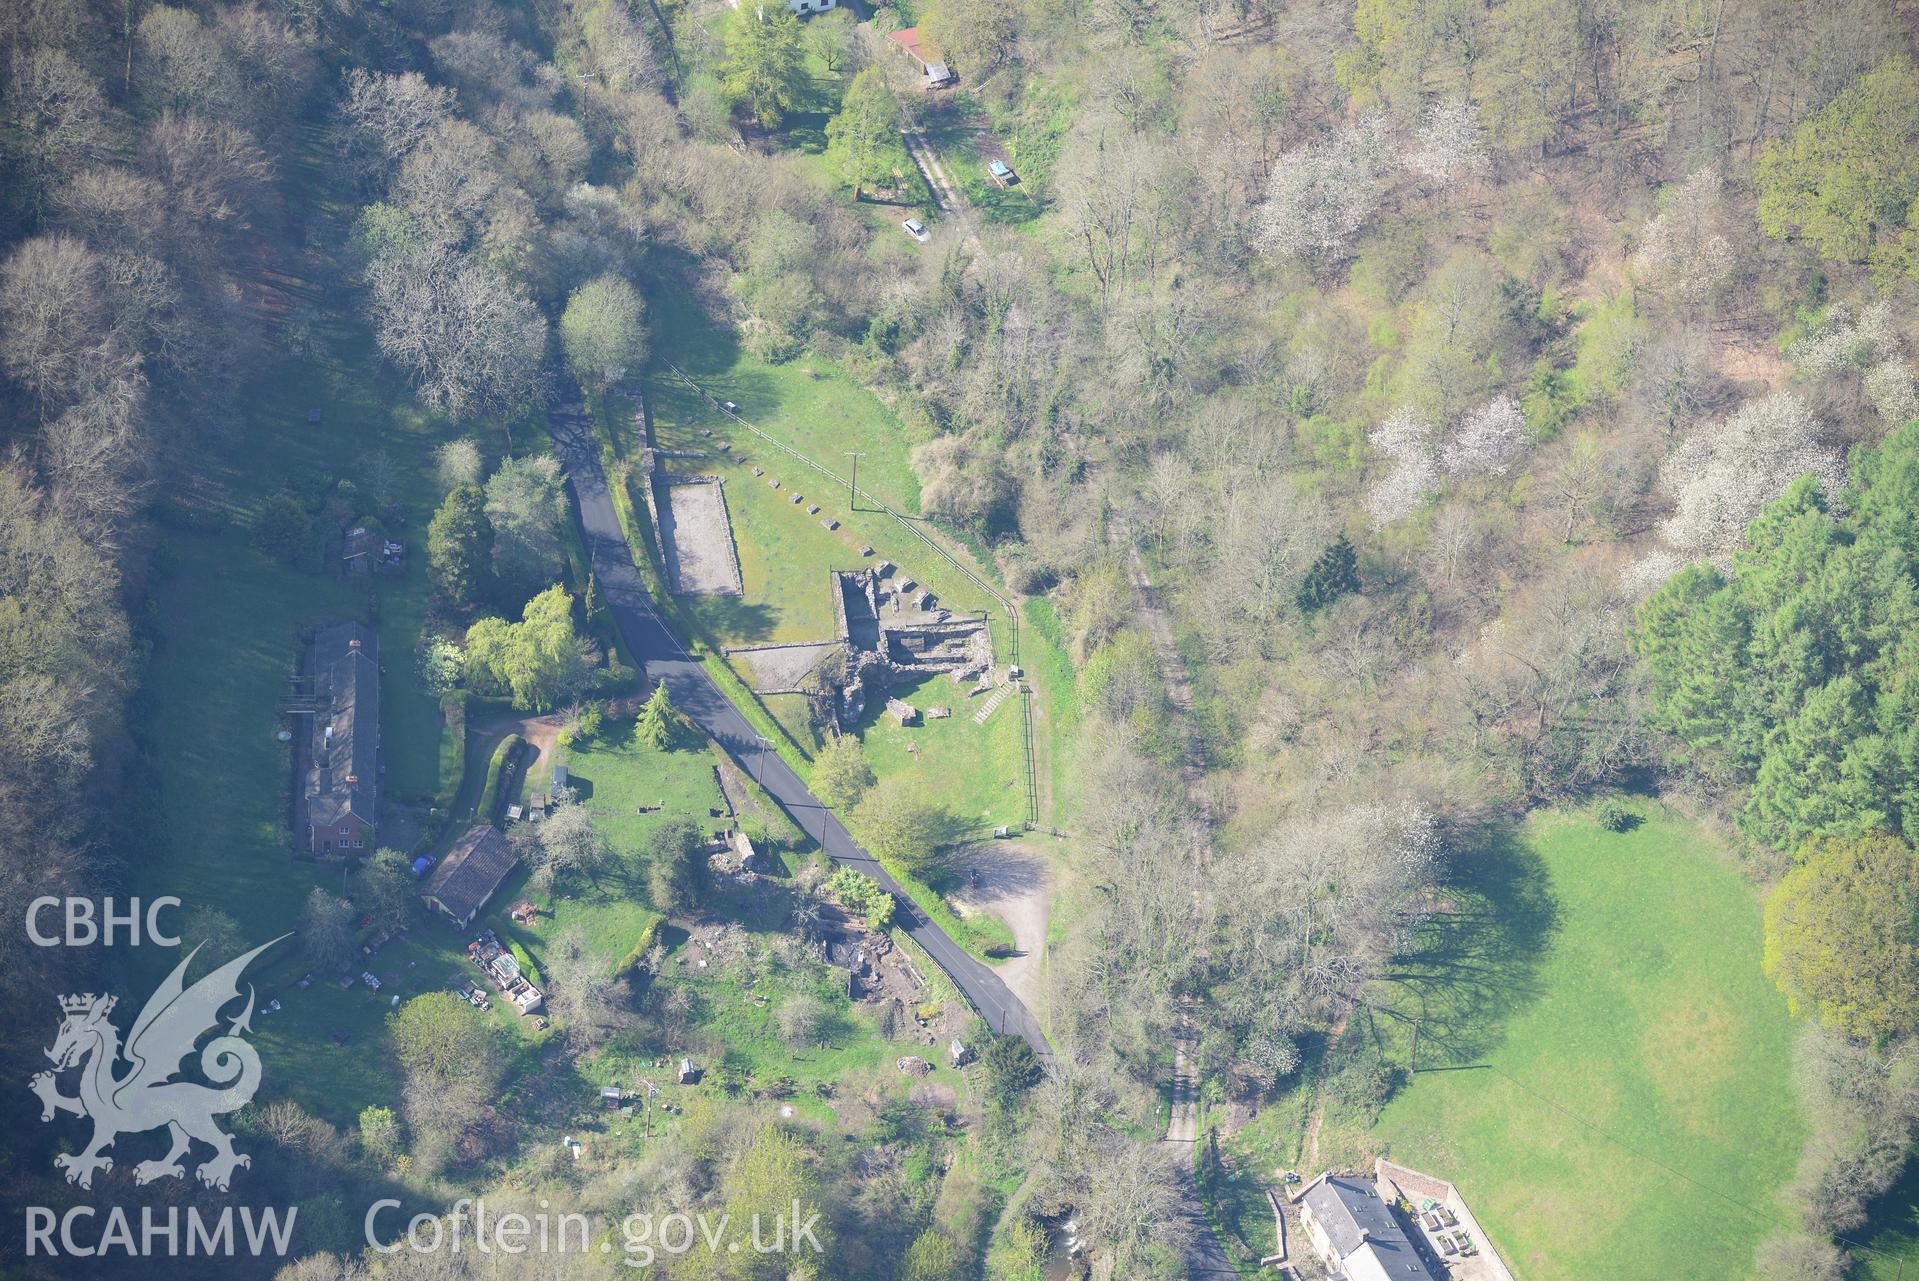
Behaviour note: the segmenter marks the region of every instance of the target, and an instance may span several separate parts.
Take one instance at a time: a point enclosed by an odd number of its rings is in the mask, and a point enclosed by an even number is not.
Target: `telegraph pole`
[[[849,505],[852,510],[857,511],[857,473],[858,459],[863,455],[863,451],[846,451],[848,456],[852,459],[851,477],[849,481]]]

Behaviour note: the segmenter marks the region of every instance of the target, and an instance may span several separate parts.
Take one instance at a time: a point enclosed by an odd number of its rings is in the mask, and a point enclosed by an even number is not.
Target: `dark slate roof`
[[[423,894],[456,920],[465,923],[476,915],[513,869],[518,859],[502,834],[490,824],[480,824],[471,828],[459,839],[434,871]]]
[[[306,789],[309,821],[318,826],[334,825],[350,814],[375,823],[378,803],[379,675],[377,634],[359,623],[346,623],[323,630],[314,637],[310,661],[315,695],[323,701],[323,708],[313,716],[311,760]]]
[[[1302,1197],[1342,1260],[1370,1245],[1387,1275],[1409,1281],[1435,1281],[1388,1204],[1377,1195],[1372,1181],[1331,1176],[1319,1181]]]

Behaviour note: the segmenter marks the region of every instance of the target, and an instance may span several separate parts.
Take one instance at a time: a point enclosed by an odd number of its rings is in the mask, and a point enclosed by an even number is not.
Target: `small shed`
[[[349,568],[356,570],[370,570],[377,541],[373,532],[364,526],[357,526],[348,530],[344,536],[342,547],[342,559]]]
[[[601,1087],[599,1094],[601,1106],[607,1109],[617,1109],[622,1105],[622,1090],[616,1085]]]
[[[549,785],[551,790],[556,794],[562,790],[570,787],[570,771],[565,763],[555,763],[552,768]]]
[[[958,1038],[954,1038],[949,1045],[949,1054],[952,1066],[959,1067],[971,1062],[974,1057],[973,1051]]]
[[[683,1056],[679,1063],[676,1076],[678,1083],[682,1085],[697,1084],[702,1073],[695,1065],[691,1058]]]
[[[925,69],[926,88],[931,89],[949,86],[957,82],[957,76],[944,61],[934,61],[926,64]]]

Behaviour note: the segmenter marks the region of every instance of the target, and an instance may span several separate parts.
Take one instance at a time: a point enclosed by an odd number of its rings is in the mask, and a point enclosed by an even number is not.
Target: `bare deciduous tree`
[[[18,147],[35,185],[43,190],[54,186],[101,154],[111,139],[111,113],[99,81],[62,49],[34,46],[15,47],[10,57],[4,105],[6,120],[10,124],[9,149]]]
[[[54,235],[31,238],[18,245],[0,268],[0,367],[39,397],[43,408],[61,404],[94,368],[113,360],[113,338],[109,327],[104,264],[99,256],[74,236]]]
[[[497,276],[456,254],[433,250],[407,259],[375,262],[368,270],[376,338],[382,354],[413,378],[423,404],[457,419],[515,410],[536,397],[548,326],[536,307]]]
[[[349,154],[376,173],[394,168],[440,124],[452,116],[455,94],[450,87],[433,85],[416,70],[394,75],[353,67],[345,75],[346,94],[341,109],[344,125],[342,140]]]

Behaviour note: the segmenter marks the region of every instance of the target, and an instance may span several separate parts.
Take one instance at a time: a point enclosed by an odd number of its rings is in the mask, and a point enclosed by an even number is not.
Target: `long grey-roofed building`
[[[380,699],[377,637],[373,630],[355,622],[324,629],[315,636],[310,653],[308,673],[314,705],[304,797],[308,848],[315,855],[374,848],[379,796]]]
[[[1434,1275],[1388,1203],[1381,1199],[1374,1182],[1366,1179],[1326,1175],[1315,1181],[1299,1198],[1301,1221],[1315,1249],[1335,1276],[1351,1281],[1437,1281]]]

